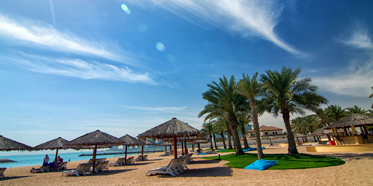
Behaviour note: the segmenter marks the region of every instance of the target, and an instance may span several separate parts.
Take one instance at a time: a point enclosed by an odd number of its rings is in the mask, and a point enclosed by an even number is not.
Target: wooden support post
[[[97,145],[95,145],[93,152],[93,167],[92,171],[93,169],[92,174],[95,170],[96,156],[97,150]]]
[[[353,125],[351,125],[352,135],[356,135],[356,133],[355,126]]]
[[[174,138],[174,159],[177,159],[177,140],[175,135]]]
[[[125,145],[125,165],[127,165],[127,145]]]
[[[187,142],[186,141],[184,142],[185,152],[184,150],[185,154],[188,154]]]

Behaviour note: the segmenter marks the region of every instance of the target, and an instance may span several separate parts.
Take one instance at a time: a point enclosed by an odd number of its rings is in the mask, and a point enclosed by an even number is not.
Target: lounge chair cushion
[[[268,160],[260,159],[256,161],[249,165],[244,168],[244,169],[257,170],[264,170],[276,164],[277,162],[277,160]]]

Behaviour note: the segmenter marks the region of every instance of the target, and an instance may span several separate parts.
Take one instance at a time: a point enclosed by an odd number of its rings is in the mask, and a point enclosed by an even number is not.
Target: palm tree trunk
[[[285,126],[287,131],[288,147],[288,153],[289,155],[293,155],[298,154],[294,137],[290,123],[290,116],[288,111],[281,110],[282,115]]]
[[[237,119],[235,115],[230,115],[229,118],[229,122],[233,135],[234,145],[236,153],[236,155],[244,155],[244,153],[242,149],[238,133],[237,126]]]
[[[228,143],[228,148],[231,149],[232,149],[231,136],[231,130],[229,124],[227,124],[227,129]]]
[[[242,125],[241,130],[242,136],[244,144],[244,146],[246,149],[250,147],[249,146],[246,138],[246,133],[244,125],[243,127]]]
[[[210,141],[210,145],[211,149],[213,149],[213,145],[212,136],[211,134],[209,135]]]
[[[215,149],[217,149],[216,138],[215,134],[213,134],[214,141]]]
[[[225,133],[221,132],[221,135],[223,143],[224,149],[226,149],[226,146],[224,134]]]
[[[255,100],[251,99],[250,100],[251,114],[252,116],[253,126],[255,134],[256,142],[257,145],[258,159],[263,159],[264,157],[260,136],[259,126],[258,117],[258,113],[257,113]]]

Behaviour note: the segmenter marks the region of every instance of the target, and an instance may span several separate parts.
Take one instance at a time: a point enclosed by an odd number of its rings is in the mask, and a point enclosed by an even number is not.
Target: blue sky
[[[200,129],[204,119],[197,116],[207,102],[202,99],[202,93],[208,90],[207,84],[223,76],[241,78],[243,73],[251,75],[256,72],[263,73],[267,70],[279,70],[284,66],[302,69],[301,77],[311,77],[314,84],[319,85],[320,93],[329,99],[329,104],[336,104],[345,107],[356,105],[368,110],[373,101],[368,99],[373,81],[373,17],[371,1],[313,1],[205,0],[175,0],[171,1],[153,0],[140,1],[135,0],[91,1],[49,0],[37,1],[14,0],[0,2],[0,115],[1,135],[34,146],[60,136],[69,140],[98,129],[118,137],[128,134],[134,136],[175,117]],[[260,124],[284,128],[282,118],[274,118],[268,113],[259,118]]]

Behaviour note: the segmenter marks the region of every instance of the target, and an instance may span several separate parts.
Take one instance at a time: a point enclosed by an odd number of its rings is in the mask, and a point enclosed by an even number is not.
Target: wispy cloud
[[[367,49],[373,49],[373,44],[371,39],[368,34],[367,29],[361,26],[358,26],[354,31],[350,37],[346,39],[342,40],[342,43],[353,47]]]
[[[282,6],[274,1],[246,0],[169,0],[150,0],[154,5],[159,6],[187,20],[192,20],[194,19],[187,15],[194,15],[197,19],[202,19],[216,26],[238,32],[244,36],[260,36],[270,41],[290,53],[299,55],[303,53],[298,51],[278,38],[274,31],[274,27],[278,24],[278,19],[281,15],[282,11]],[[135,1],[133,2],[139,4],[146,7],[148,3]]]
[[[181,111],[187,108],[188,107],[146,107],[130,106],[124,106],[122,107],[133,109],[145,111],[153,111],[170,112]]]
[[[113,65],[102,63],[95,61],[85,61],[81,59],[62,59],[49,57],[45,57],[20,53],[21,58],[13,60],[23,65],[23,67],[31,71],[48,74],[63,76],[75,77],[85,79],[94,79],[111,80],[131,82],[138,82],[153,83],[153,80],[149,77],[147,73],[143,74],[139,74],[135,73],[127,67],[121,68]]]
[[[21,42],[15,42],[18,44],[30,45],[40,47],[44,47],[56,51],[70,52],[76,54],[94,56],[125,63],[129,64],[133,63],[130,58],[122,56],[116,53],[111,52],[118,49],[116,46],[111,46],[109,52],[109,49],[104,48],[104,44],[93,41],[89,41],[78,37],[72,34],[60,32],[54,28],[50,25],[44,25],[39,22],[27,20],[15,20],[8,17],[0,14],[0,38],[7,40],[12,40],[23,41]]]
[[[372,56],[373,48],[373,44],[371,38],[370,38],[366,29],[360,25],[358,25],[353,32],[350,37],[343,39],[338,40],[337,42],[341,42],[346,45],[352,47],[359,49],[362,49],[370,51],[369,53],[355,57],[351,61],[350,65],[344,69],[340,71],[336,72],[330,76],[322,77],[316,77],[312,79],[316,84],[320,86],[321,90],[329,91],[330,92],[341,95],[346,95],[354,97],[368,97],[371,92],[371,88],[373,80],[373,54]]]

